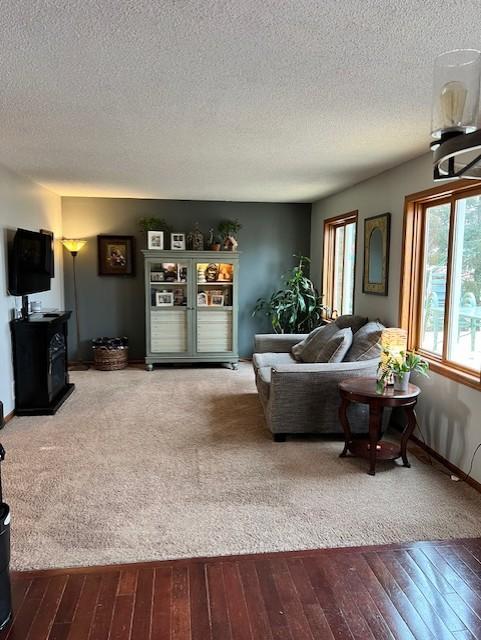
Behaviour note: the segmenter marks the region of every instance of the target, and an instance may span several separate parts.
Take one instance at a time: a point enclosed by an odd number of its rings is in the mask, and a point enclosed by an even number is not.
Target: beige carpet
[[[71,375],[78,388],[55,417],[14,418],[0,435],[8,455],[3,467],[6,497],[12,508],[13,567],[18,569],[85,565],[213,555],[471,536],[481,535],[481,496],[463,483],[457,483],[412,457],[412,469],[383,465],[374,479],[366,474],[365,462],[355,459],[339,459],[340,443],[312,439],[274,444],[264,426],[250,365],[244,363],[237,372],[219,368],[168,368],[148,373],[140,369],[111,372],[88,371]]]

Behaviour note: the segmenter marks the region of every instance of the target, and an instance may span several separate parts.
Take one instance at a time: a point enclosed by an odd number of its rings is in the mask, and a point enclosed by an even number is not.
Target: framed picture
[[[131,276],[135,275],[134,245],[134,237],[122,235],[98,235],[98,276]]]
[[[164,246],[164,232],[160,231],[147,231],[148,241],[148,249],[163,250]]]
[[[210,297],[210,304],[213,306],[224,306],[224,295],[220,294],[212,294]]]
[[[364,224],[364,257],[363,280],[363,293],[387,296],[388,292],[389,251],[390,239],[390,213],[385,213],[365,219]]]
[[[162,291],[160,292],[156,292],[156,306],[159,307],[174,306],[174,293],[171,291]]]
[[[165,275],[164,271],[151,271],[151,282],[164,282],[165,280]]]
[[[206,293],[204,292],[199,292],[197,296],[197,306],[207,306],[208,304],[208,298]]]
[[[171,233],[171,250],[185,250],[186,246],[186,242],[185,235],[184,233]]]

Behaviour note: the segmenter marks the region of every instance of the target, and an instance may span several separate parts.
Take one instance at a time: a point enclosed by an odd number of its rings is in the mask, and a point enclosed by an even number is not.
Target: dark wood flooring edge
[[[190,558],[184,558],[101,565],[65,567],[16,571],[12,571],[13,576],[25,578],[47,577],[67,573],[71,574],[80,573],[100,573],[123,570],[138,570],[159,567],[169,568],[180,567],[197,563],[204,564],[208,563],[279,559],[286,558],[293,558],[302,559],[321,554],[332,555],[378,552],[387,550],[394,551],[429,548],[433,546],[448,546],[456,542],[461,544],[476,541],[481,541],[479,537],[428,540],[355,546],[318,548],[290,551],[279,551],[217,556],[205,556]]]

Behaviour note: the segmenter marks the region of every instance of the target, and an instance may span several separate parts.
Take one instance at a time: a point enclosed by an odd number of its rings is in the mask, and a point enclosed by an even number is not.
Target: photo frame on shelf
[[[169,307],[174,306],[174,295],[172,291],[157,291],[156,294],[156,307]]]
[[[365,219],[364,224],[364,252],[363,285],[363,293],[387,296],[388,292],[389,261],[390,239],[390,225],[391,213],[385,213],[380,215],[375,216]]]
[[[148,249],[159,250],[164,250],[164,231],[148,231],[147,233],[148,245]]]
[[[98,235],[98,276],[135,276],[135,271],[134,249],[135,243],[134,236],[128,235]]]
[[[171,233],[171,250],[185,250],[186,246],[186,238],[185,233]]]
[[[165,280],[165,275],[164,271],[151,271],[151,272],[150,276],[151,282],[157,283],[166,281]]]
[[[208,306],[208,298],[207,293],[203,292],[199,292],[197,295],[197,306]]]
[[[224,295],[222,294],[215,293],[210,295],[210,305],[213,306],[224,306]]]

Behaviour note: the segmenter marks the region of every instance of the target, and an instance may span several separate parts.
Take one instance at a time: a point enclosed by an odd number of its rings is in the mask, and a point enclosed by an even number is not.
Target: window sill
[[[431,358],[423,353],[422,356],[429,362],[430,371],[441,375],[461,384],[463,384],[477,390],[481,390],[480,376],[460,370],[454,367],[445,364]]]

